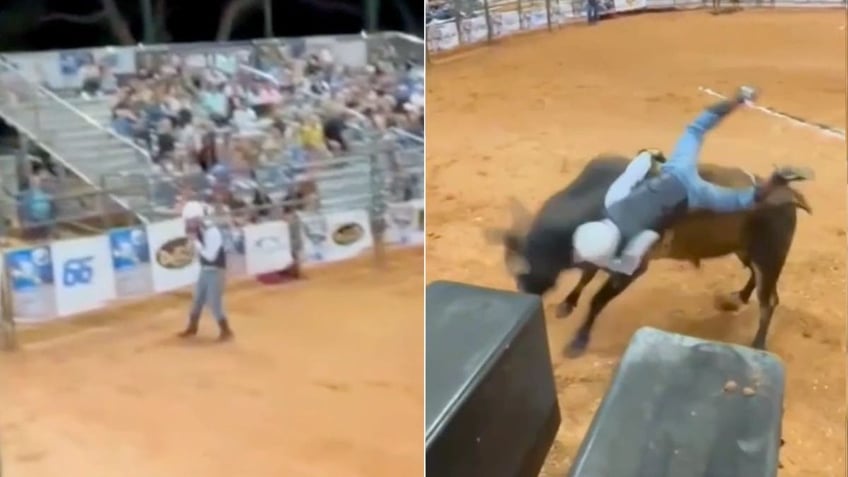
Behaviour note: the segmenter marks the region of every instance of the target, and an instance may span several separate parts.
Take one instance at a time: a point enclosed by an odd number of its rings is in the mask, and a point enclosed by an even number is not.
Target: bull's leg
[[[565,351],[566,356],[573,358],[580,356],[585,350],[589,342],[591,330],[597,317],[604,308],[609,303],[623,291],[640,276],[645,272],[646,266],[644,265],[631,276],[616,274],[609,277],[601,288],[596,293],[592,298],[589,311],[586,317],[577,332],[575,336],[567,347]]]
[[[759,326],[751,346],[756,349],[765,349],[766,345],[766,340],[772,317],[775,309],[779,303],[779,297],[776,289],[777,283],[782,267],[782,262],[779,267],[771,267],[770,269],[762,268],[758,265],[754,264],[757,281],[757,291],[759,306]]]
[[[753,224],[753,229],[757,232],[752,238],[748,253],[756,279],[756,287],[759,306],[759,326],[751,346],[757,349],[765,349],[767,336],[774,311],[780,301],[777,292],[777,284],[790,249],[796,225],[796,212],[793,206],[786,206],[773,210],[766,216],[760,217]]]
[[[586,267],[581,269],[581,275],[579,281],[563,301],[559,303],[556,309],[556,316],[559,318],[564,318],[570,315],[573,310],[577,307],[579,299],[583,290],[593,279],[596,275],[598,271],[598,267]]]
[[[749,270],[749,279],[741,290],[727,294],[717,295],[715,298],[715,304],[716,308],[722,311],[737,311],[745,305],[747,305],[754,290],[756,285],[756,279],[754,270],[749,260],[745,257],[740,255],[739,257],[743,264]]]

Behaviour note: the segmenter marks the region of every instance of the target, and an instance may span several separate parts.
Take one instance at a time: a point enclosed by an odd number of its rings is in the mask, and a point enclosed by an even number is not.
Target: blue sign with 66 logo
[[[94,271],[91,263],[94,257],[92,256],[86,256],[84,257],[70,259],[65,261],[62,268],[63,272],[63,285],[67,287],[72,287],[81,284],[89,284],[92,282]]]

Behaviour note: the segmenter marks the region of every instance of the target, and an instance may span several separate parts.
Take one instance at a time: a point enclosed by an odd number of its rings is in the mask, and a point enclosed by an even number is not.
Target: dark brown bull
[[[716,302],[724,310],[736,309],[747,303],[756,288],[761,321],[751,347],[764,349],[773,312],[778,303],[777,283],[794,236],[798,207],[811,214],[811,208],[801,193],[788,185],[775,189],[763,203],[748,211],[722,214],[705,211],[694,211],[666,232],[650,253],[650,260],[664,258],[693,262],[697,267],[702,259],[736,255],[750,272],[750,277],[742,289]],[[486,235],[488,240],[504,245],[506,265],[521,291],[541,295],[553,288],[560,272],[578,267],[583,272],[576,286],[557,307],[557,317],[566,317],[576,307],[583,289],[595,276],[599,268],[590,264],[574,264],[572,256],[572,235],[577,226],[602,217],[604,196],[611,183],[625,170],[630,158],[606,155],[591,160],[577,178],[547,201],[534,217],[516,201],[512,201],[513,226],[508,229],[488,229]],[[585,350],[596,318],[605,306],[645,272],[646,266],[631,276],[612,274],[592,298],[587,316],[566,351],[569,356],[577,356]],[[757,179],[739,168],[702,164],[698,170],[705,180],[727,187],[749,187]]]

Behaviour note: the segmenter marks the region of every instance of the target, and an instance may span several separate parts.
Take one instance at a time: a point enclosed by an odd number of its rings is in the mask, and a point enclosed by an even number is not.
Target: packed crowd
[[[156,165],[164,172],[163,188],[171,195],[168,206],[176,210],[184,200],[201,199],[233,209],[253,205],[286,212],[319,207],[319,198],[313,172],[328,167],[343,167],[343,160],[331,161],[354,153],[367,140],[423,145],[424,111],[423,67],[402,61],[375,61],[361,69],[340,65],[328,50],[298,56],[278,46],[263,48],[255,58],[217,58],[214,65],[196,65],[175,54],[149,58],[134,77],[117,80],[106,67],[92,63],[80,69],[83,79],[79,94],[86,98],[108,96],[112,99],[112,129],[147,150]],[[404,177],[402,165],[389,163],[391,185],[398,189],[398,200],[411,197],[410,188],[420,186],[420,177]],[[271,186],[262,180],[269,177],[275,180]]]

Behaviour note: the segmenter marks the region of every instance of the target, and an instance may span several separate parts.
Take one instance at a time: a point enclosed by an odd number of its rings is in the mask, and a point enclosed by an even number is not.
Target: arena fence
[[[63,240],[53,240],[6,250],[2,255],[2,277],[0,285],[0,303],[6,303],[3,312],[5,332],[17,324],[37,324],[73,316],[126,301],[140,299],[188,287],[196,280],[199,264],[184,231],[184,222],[177,217],[146,224],[107,229],[98,234]],[[305,268],[352,259],[368,253],[381,254],[384,247],[422,246],[424,237],[424,204],[421,198],[394,202],[381,176],[369,168],[371,175],[362,178],[364,187],[375,192],[347,203],[306,205],[303,200],[247,207],[213,216],[226,232],[225,246],[228,252],[228,277],[235,279],[277,273],[290,267],[295,261]],[[316,180],[331,180],[329,170],[314,175]]]
[[[550,30],[570,23],[586,20],[586,0],[448,0],[440,3],[441,11],[433,16],[442,18],[430,21],[426,28],[427,52],[435,54],[448,52],[457,48],[490,43],[511,35],[546,29]],[[696,0],[599,0],[601,16],[643,11],[704,8],[712,6],[712,1]],[[730,1],[728,6],[785,8],[845,8],[848,0],[741,0],[736,2]]]

